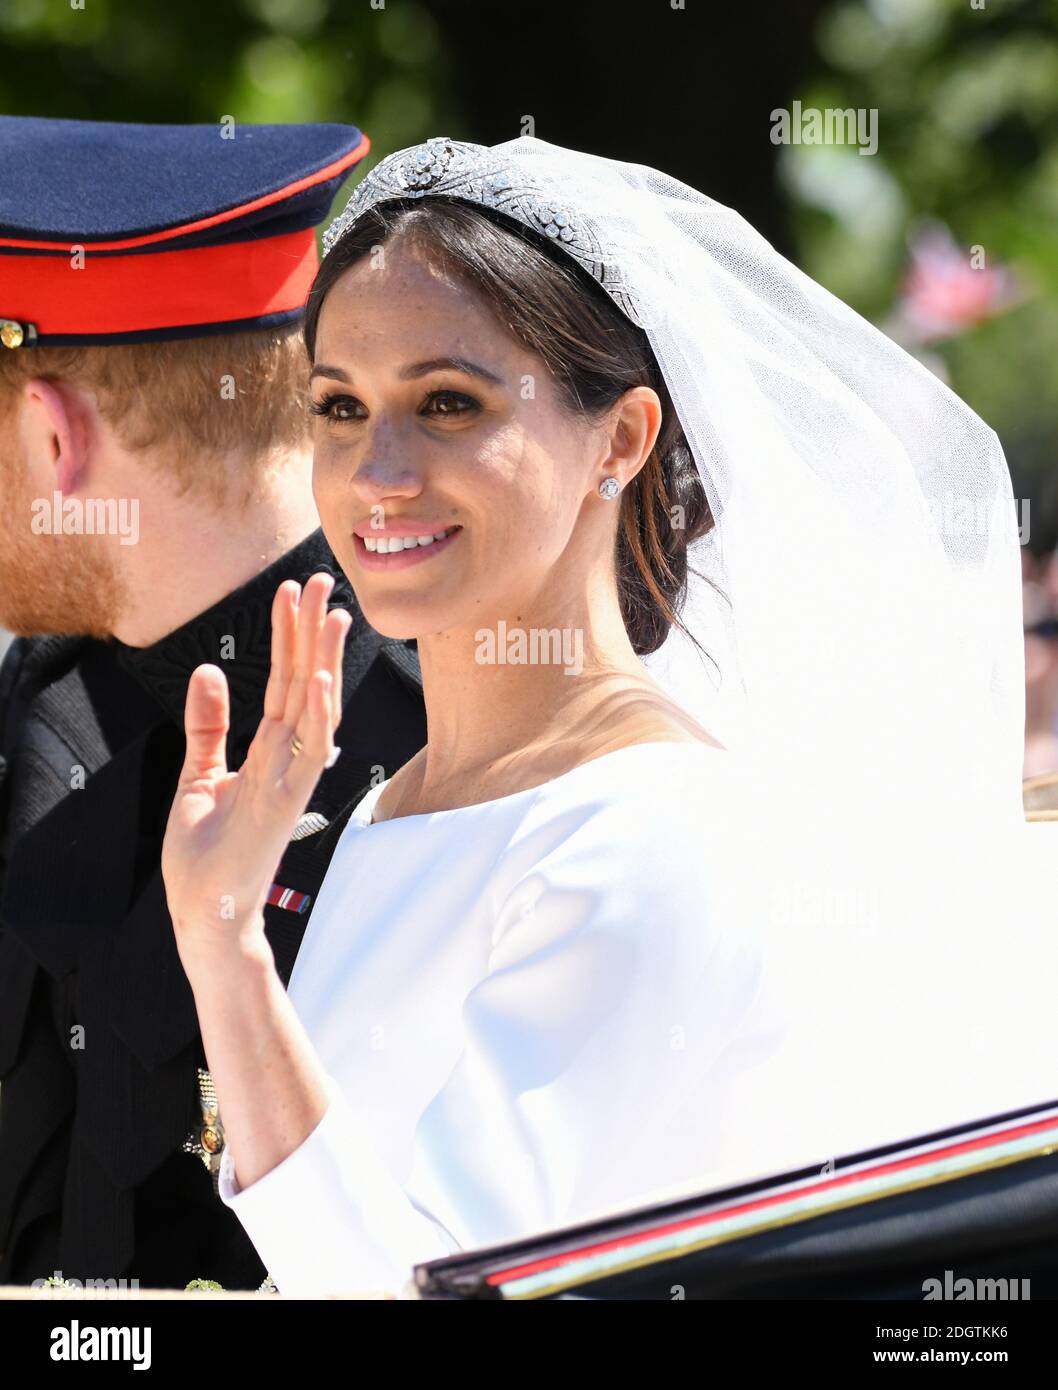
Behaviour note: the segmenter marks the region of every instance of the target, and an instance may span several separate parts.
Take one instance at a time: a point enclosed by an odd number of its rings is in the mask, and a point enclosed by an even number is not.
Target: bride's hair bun
[[[621,496],[615,558],[622,614],[636,654],[646,655],[661,646],[678,617],[687,589],[689,545],[713,528],[713,519],[702,482],[645,331],[627,318],[590,274],[547,238],[489,208],[440,196],[389,201],[374,205],[351,226],[323,260],[306,308],[305,337],[310,358],[314,358],[316,329],[324,297],[343,271],[395,235],[406,237],[476,288],[492,305],[501,322],[518,341],[545,361],[568,408],[590,418],[604,414],[627,390],[643,384],[655,390],[662,405],[662,425],[653,453]]]

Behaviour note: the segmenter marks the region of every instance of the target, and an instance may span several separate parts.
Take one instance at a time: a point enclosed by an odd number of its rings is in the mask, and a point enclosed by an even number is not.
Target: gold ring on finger
[[[303,749],[303,744],[295,733],[290,740],[290,749],[293,756],[298,756]]]

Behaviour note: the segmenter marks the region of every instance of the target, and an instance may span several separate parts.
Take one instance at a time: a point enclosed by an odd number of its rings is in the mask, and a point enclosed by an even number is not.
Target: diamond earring
[[[598,490],[600,495],[605,498],[611,500],[617,496],[621,490],[621,486],[616,477],[608,477],[601,482]]]

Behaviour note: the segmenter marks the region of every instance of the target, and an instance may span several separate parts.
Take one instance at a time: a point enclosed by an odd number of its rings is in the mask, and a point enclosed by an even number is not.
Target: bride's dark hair
[[[545,362],[568,408],[590,419],[602,415],[627,390],[642,384],[655,390],[662,405],[662,424],[654,450],[622,497],[615,560],[622,616],[635,652],[644,656],[660,647],[674,624],[686,631],[678,618],[687,590],[689,544],[712,529],[713,519],[701,479],[645,332],[630,322],[591,275],[545,237],[489,209],[436,195],[425,199],[393,199],[374,205],[345,232],[322,262],[307,302],[304,331],[310,361],[314,360],[318,319],[326,294],[345,271],[397,233],[482,293],[512,337]]]

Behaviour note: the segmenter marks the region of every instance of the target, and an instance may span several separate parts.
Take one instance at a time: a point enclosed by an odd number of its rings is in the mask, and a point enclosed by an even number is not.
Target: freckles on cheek
[[[494,488],[505,491],[511,509],[527,508],[535,513],[546,509],[555,493],[554,463],[550,456],[533,443],[522,426],[512,424],[495,434],[481,450],[479,456],[483,479],[486,475]]]
[[[315,442],[313,453],[313,476],[314,486],[333,486],[345,479],[349,469],[343,466],[343,450],[340,444],[331,439],[321,438]]]

